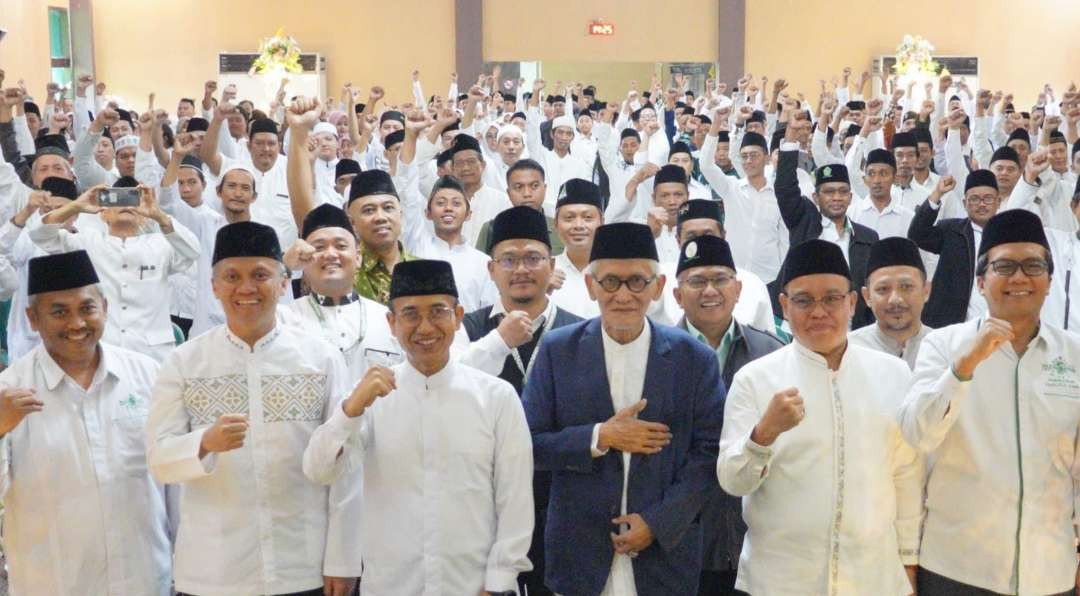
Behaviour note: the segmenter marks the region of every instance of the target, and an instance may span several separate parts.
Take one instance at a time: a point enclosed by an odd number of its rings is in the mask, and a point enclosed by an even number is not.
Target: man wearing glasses
[[[487,268],[499,292],[499,299],[496,303],[465,315],[463,325],[472,344],[471,349],[482,349],[503,356],[498,368],[488,371],[513,385],[519,397],[533,364],[537,346],[548,331],[581,321],[580,317],[557,307],[546,291],[553,272],[554,262],[552,258],[546,217],[537,209],[523,205],[503,211],[492,221],[489,238],[491,259]],[[522,593],[537,595],[550,593],[543,585],[544,556],[543,552],[544,524],[551,481],[551,472],[535,472],[533,479],[535,526],[529,557],[534,569],[519,578]]]
[[[812,199],[802,196],[797,177],[797,167],[800,147],[798,141],[810,127],[810,122],[796,119],[788,124],[780,150],[776,172],[775,189],[779,211],[789,232],[790,245],[794,247],[809,240],[818,238],[834,243],[839,247],[850,268],[852,282],[858,287],[865,285],[870,248],[879,238],[878,233],[866,226],[853,222],[847,215],[852,198],[849,174],[845,166],[836,164],[819,167],[815,173],[815,191]],[[872,312],[861,296],[857,295],[855,311],[851,321],[852,330],[872,323],[874,319]],[[771,287],[775,296],[782,288],[774,282]]]
[[[647,595],[696,594],[702,558],[702,531],[698,518],[703,504],[717,488],[713,475],[724,391],[715,354],[705,345],[682,332],[647,321],[646,311],[663,290],[665,278],[659,274],[657,250],[650,227],[634,223],[617,223],[598,227],[590,256],[588,291],[600,307],[601,317],[550,331],[541,343],[523,395],[537,469],[553,471],[545,539],[547,587],[560,594]]]
[[[463,315],[449,262],[433,260],[415,260],[396,264],[390,281],[388,322],[408,360],[391,368],[372,365],[347,399],[332,407],[329,419],[316,430],[304,454],[304,474],[315,483],[330,484],[360,464],[363,470],[364,512],[359,525],[363,547],[363,593],[417,596],[421,594],[515,594],[517,575],[532,568],[526,556],[533,527],[532,454],[527,423],[512,385],[450,358],[450,347]]]
[[[721,368],[725,386],[730,386],[734,374],[747,363],[781,348],[785,344],[774,335],[751,327],[736,320],[734,310],[743,290],[743,280],[737,278],[736,267],[726,240],[716,235],[703,235],[684,242],[676,271],[678,284],[674,291],[674,297],[685,314],[677,324],[714,350]],[[745,527],[741,513],[741,499],[715,491],[702,508],[701,519],[704,536],[703,570],[698,595],[729,594],[733,590]],[[695,200],[702,204],[716,204],[712,201]]]
[[[993,172],[986,170],[976,170],[967,175],[963,192],[963,204],[967,214],[966,218],[938,219],[943,197],[955,189],[958,182],[951,176],[942,176],[928,198],[917,210],[907,235],[923,250],[940,256],[932,282],[932,290],[923,312],[922,322],[935,329],[980,317],[986,312],[986,301],[978,291],[975,271],[977,253],[984,227],[1000,206],[998,182]]]
[[[926,518],[921,547],[918,593],[922,596],[1002,593],[1021,594],[1072,594],[1078,585],[1075,518],[1080,470],[1080,338],[1040,319],[1040,313],[1051,286],[1054,264],[1040,217],[1024,210],[1009,210],[994,216],[986,224],[978,250],[977,288],[988,304],[988,315],[932,332],[924,341],[917,360],[914,380],[899,415],[906,440],[935,460],[926,485]]]
[[[901,359],[847,342],[847,330],[857,302],[848,264],[837,244],[815,238],[791,249],[782,267],[780,303],[794,336],[794,342],[743,366],[735,375],[726,402],[717,471],[720,484],[729,495],[743,496],[743,513],[748,529],[743,544],[735,589],[752,594],[887,594],[905,596],[912,592],[918,555],[924,464],[918,453],[904,442],[895,414],[912,375]]]

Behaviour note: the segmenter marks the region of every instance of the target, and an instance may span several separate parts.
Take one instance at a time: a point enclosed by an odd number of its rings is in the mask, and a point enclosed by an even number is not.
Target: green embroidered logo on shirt
[[[1070,397],[1076,397],[1080,398],[1080,384],[1077,380],[1075,367],[1059,356],[1049,363],[1042,365],[1042,371],[1047,374],[1046,383],[1046,390],[1057,394],[1062,391],[1066,391]]]
[[[139,396],[134,394],[130,394],[125,398],[120,400],[119,405],[128,410],[132,410],[140,408],[143,403],[143,399]]]

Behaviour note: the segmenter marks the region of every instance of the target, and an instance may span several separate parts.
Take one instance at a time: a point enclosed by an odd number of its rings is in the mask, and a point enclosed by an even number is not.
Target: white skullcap
[[[257,180],[256,174],[251,167],[246,164],[238,162],[234,162],[223,168],[219,177],[219,181],[224,181],[228,173],[232,171],[243,171],[249,174],[252,178],[253,182]]]
[[[568,127],[573,131],[575,130],[575,126],[574,121],[571,116],[567,115],[563,115],[555,118],[552,125],[552,131],[559,127],[563,126]]]
[[[334,125],[327,122],[318,122],[315,126],[312,132],[313,135],[324,134],[329,134],[337,137],[337,129]]]
[[[132,147],[138,147],[140,140],[139,136],[131,135],[126,135],[121,137],[114,142],[114,148],[117,153],[121,150]]]
[[[508,136],[513,135],[518,137],[523,138],[523,133],[519,127],[512,124],[508,124],[500,127],[497,136],[497,141],[501,140],[504,136]]]

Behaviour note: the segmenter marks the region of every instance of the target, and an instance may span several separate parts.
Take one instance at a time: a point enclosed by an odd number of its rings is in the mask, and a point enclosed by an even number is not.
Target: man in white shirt
[[[474,214],[465,189],[458,180],[451,176],[445,176],[438,179],[427,198],[420,196],[414,185],[406,185],[402,193],[402,206],[405,224],[402,241],[409,253],[419,258],[445,260],[453,266],[461,304],[469,312],[494,303],[497,298],[497,291],[487,272],[490,256],[467,243],[463,235],[463,226]]]
[[[278,308],[279,321],[308,331],[317,330],[322,338],[341,352],[345,359],[350,382],[360,379],[371,363],[398,362],[402,352],[392,336],[386,321],[387,307],[368,299],[358,296],[352,286],[359,258],[355,233],[346,213],[334,205],[323,204],[310,211],[303,221],[301,239],[285,253],[283,259],[289,269],[303,269],[303,282],[310,291],[305,297]]]
[[[591,179],[592,165],[570,151],[575,132],[575,126],[572,116],[560,115],[551,121],[552,148],[549,149],[542,144],[541,131],[542,114],[537,106],[541,93],[546,83],[539,79],[534,82],[533,91],[527,112],[527,121],[526,144],[530,157],[540,163],[546,173],[547,193],[543,206],[546,215],[553,218],[559,189],[568,180],[574,178]]]
[[[280,143],[277,123],[267,118],[253,120],[250,125],[250,161],[230,158],[220,153],[218,144],[221,127],[230,114],[236,113],[236,107],[227,101],[222,101],[216,108],[204,141],[199,151],[199,155],[214,176],[218,176],[238,161],[246,164],[255,175],[257,201],[250,205],[251,220],[265,224],[275,229],[281,246],[292,246],[298,236],[298,229],[292,213],[288,191],[287,170],[288,158],[280,153]]]
[[[226,314],[226,323],[180,346],[167,358],[155,387],[146,428],[150,469],[159,482],[182,484],[181,519],[175,547],[175,589],[184,594],[300,594],[345,593],[361,571],[360,550],[354,533],[328,531],[329,512],[341,501],[338,491],[348,487],[321,487],[305,480],[301,463],[303,451],[316,427],[331,415],[348,389],[346,366],[339,351],[302,328],[277,323],[277,304],[288,285],[275,230],[254,222],[236,222],[223,227],[217,233],[213,258],[213,288]],[[336,513],[354,520],[359,510]],[[343,501],[359,506],[359,498]]]
[[[468,200],[471,213],[463,228],[464,242],[470,247],[475,246],[482,226],[500,212],[513,206],[505,192],[486,186],[483,182],[483,172],[486,166],[478,141],[470,135],[462,134],[455,137],[451,149],[451,168],[453,175],[463,187],[465,196]]]
[[[1037,216],[1019,209],[998,213],[986,224],[978,251],[977,284],[988,305],[988,316],[933,331],[922,344],[912,385],[899,415],[904,436],[935,461],[926,483],[926,516],[921,549],[918,594],[931,596],[978,593],[1071,594],[1080,586],[1077,575],[1075,504],[1078,500],[1080,427],[1080,338],[1039,319],[1055,268],[1043,227]]]
[[[317,429],[304,454],[304,473],[313,481],[327,485],[355,466],[362,466],[364,478],[364,509],[361,530],[364,547],[364,592],[375,594],[515,594],[517,574],[531,569],[527,554],[533,527],[532,462],[528,431],[518,396],[507,382],[451,360],[450,346],[464,313],[456,298],[452,269],[445,261],[414,260],[397,264],[391,278],[389,326],[407,354],[407,361],[393,367],[372,366],[347,399],[334,407],[329,420]]]
[[[736,276],[741,285],[734,307],[733,315],[742,324],[769,332],[775,329],[776,323],[768,290],[764,282],[750,271],[737,271]],[[720,203],[709,199],[690,199],[680,208],[676,220],[676,239],[681,247],[691,240],[703,236],[725,238],[727,234],[720,209]],[[649,311],[650,318],[659,323],[675,325],[683,318],[683,308],[675,296],[673,289],[665,292],[660,300],[654,302]],[[661,273],[669,279],[676,279],[678,262],[660,264]]]
[[[579,179],[570,179],[564,186],[556,206],[556,228],[566,250],[555,257],[554,290],[551,295],[551,300],[561,308],[582,318],[592,318],[600,315],[599,305],[589,295],[585,279],[596,229],[605,223],[599,188],[591,182]]]
[[[743,136],[736,152],[746,177],[739,179],[726,175],[714,161],[721,123],[727,119],[718,114],[713,120],[713,124],[702,148],[699,162],[702,173],[714,191],[720,195],[723,201],[726,226],[730,231],[729,239],[737,267],[741,270],[751,271],[767,283],[775,280],[789,243],[789,234],[781,218],[772,180],[764,173],[769,154],[765,138],[760,134],[748,131]]]
[[[336,127],[328,122],[318,122],[311,131],[310,138],[314,139],[316,146],[312,166],[314,173],[316,193],[321,197],[336,195],[334,188],[337,182],[337,177],[338,152],[339,146]]]
[[[902,438],[895,414],[910,379],[910,371],[899,359],[848,343],[846,336],[856,305],[849,267],[839,247],[827,240],[813,239],[792,248],[784,262],[780,301],[795,338],[793,343],[748,364],[736,373],[726,401],[717,472],[721,487],[730,494],[744,497],[743,512],[747,527],[735,588],[750,594],[910,594],[914,586],[922,505],[923,460]]]
[[[84,250],[30,259],[28,283],[30,305],[25,311],[43,343],[0,375],[0,493],[4,500],[3,538],[12,594],[138,594],[164,596],[171,594],[171,556],[164,493],[148,474],[143,431],[150,393],[159,365],[145,356],[100,342],[109,310],[89,256]]]
[[[677,262],[680,249],[676,231],[678,212],[689,199],[688,175],[682,166],[667,163],[657,171],[653,180],[652,200],[653,206],[649,209],[647,222],[654,235],[660,264]]]
[[[560,594],[601,594],[605,596],[655,596],[695,594],[700,577],[702,550],[701,526],[696,522],[703,504],[717,488],[713,475],[723,395],[717,359],[709,348],[680,330],[648,322],[645,312],[665,287],[651,230],[642,224],[618,223],[598,227],[590,258],[588,289],[601,308],[601,317],[552,330],[541,344],[523,395],[537,469],[553,471],[545,540],[547,587]]]
[[[543,213],[543,202],[546,197],[546,191],[545,172],[542,166],[534,160],[527,158],[517,160],[506,172],[505,181],[508,197],[512,206],[527,206],[535,209]],[[559,254],[563,252],[564,246],[556,230],[555,221],[552,217],[545,216],[549,232],[549,238],[552,249],[552,254]],[[492,222],[488,221],[481,228],[475,245],[478,250],[488,251]]]
[[[168,276],[188,270],[199,256],[199,243],[195,235],[173,219],[161,209],[152,189],[143,185],[137,188],[141,203],[137,206],[102,206],[100,192],[106,189],[99,185],[86,191],[77,199],[47,214],[41,221],[41,225],[29,231],[30,237],[37,245],[50,254],[82,249],[88,252],[104,279],[102,289],[112,308],[105,337],[109,343],[145,354],[161,363],[175,344],[169,310],[171,291]],[[98,212],[107,225],[107,232],[91,229],[74,234],[63,226],[74,215]],[[136,187],[136,181],[128,176],[117,181],[119,187]],[[142,231],[153,222],[160,230],[160,234]]]
[[[871,246],[867,269],[868,273],[865,285],[860,290],[865,301],[870,307],[876,319],[875,324],[865,326],[850,333],[849,340],[854,344],[894,355],[904,360],[910,369],[914,369],[919,346],[924,338],[933,329],[921,323],[921,314],[931,289],[918,248],[912,241],[900,236],[881,240]]]
[[[894,194],[897,165],[895,157],[886,149],[874,149],[869,152],[862,174],[863,180],[868,192],[867,196],[852,203],[849,209],[850,220],[876,231],[879,238],[896,237],[906,237],[914,211],[904,206]]]
[[[894,178],[891,193],[894,203],[913,212],[925,199],[932,189],[932,185],[928,188],[919,184],[915,178],[916,169],[919,162],[919,143],[916,131],[896,132],[892,138],[892,152],[896,165]]]

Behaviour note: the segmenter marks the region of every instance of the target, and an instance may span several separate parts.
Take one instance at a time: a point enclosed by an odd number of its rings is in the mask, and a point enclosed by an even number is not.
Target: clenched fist
[[[797,388],[792,387],[779,392],[774,395],[761,419],[752,432],[751,439],[756,443],[763,446],[769,446],[783,433],[797,426],[805,418],[805,404]]]

